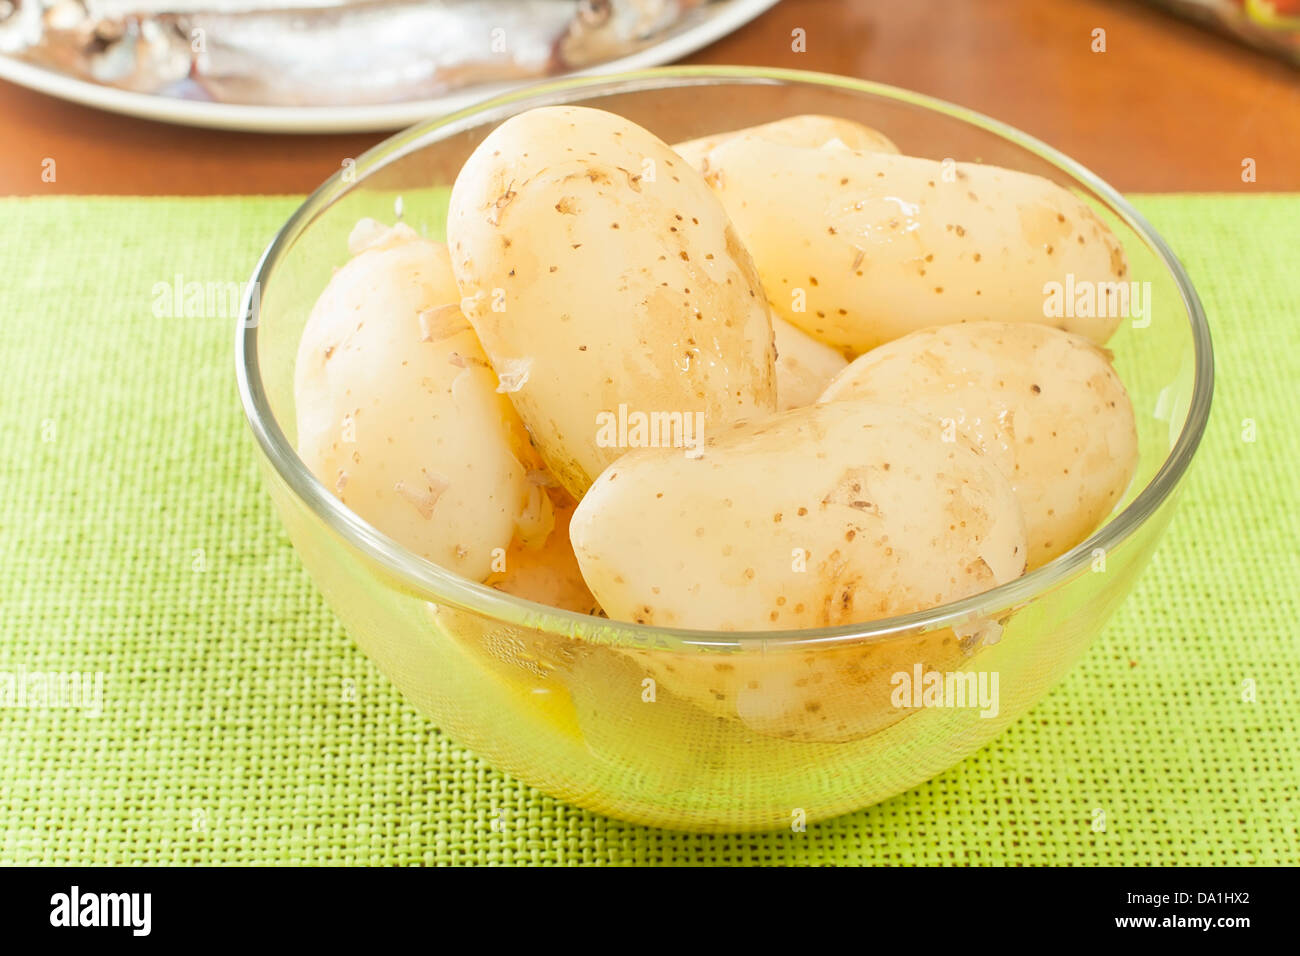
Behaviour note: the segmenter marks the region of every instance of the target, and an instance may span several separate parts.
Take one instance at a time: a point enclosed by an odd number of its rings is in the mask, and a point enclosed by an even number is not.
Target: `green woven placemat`
[[[102,714],[95,717],[93,685],[82,708],[0,707],[0,862],[23,863],[961,863],[1200,864],[1300,862],[1300,677],[1296,390],[1300,375],[1300,196],[1225,197],[1169,196],[1139,202],[1187,263],[1213,321],[1219,374],[1214,417],[1176,518],[1136,592],[1067,680],[997,742],[933,781],[874,808],[790,834],[702,837],[640,828],[575,809],[503,776],[432,729],[351,644],[301,568],[264,495],[233,385],[232,320],[155,316],[156,283],[245,280],[260,249],[296,204],[292,199],[148,200],[0,200],[0,673],[102,672]],[[1256,682],[1256,703],[1242,701],[1245,680]],[[1255,442],[1243,441],[1244,419],[1254,421]]]

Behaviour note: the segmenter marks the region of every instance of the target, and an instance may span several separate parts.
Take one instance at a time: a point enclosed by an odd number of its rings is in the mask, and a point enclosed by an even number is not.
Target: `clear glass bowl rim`
[[[241,402],[255,440],[284,483],[319,520],[403,584],[433,603],[448,602],[506,624],[613,645],[770,649],[793,644],[801,648],[884,639],[892,635],[986,620],[1001,609],[1024,605],[1091,563],[1095,548],[1110,553],[1152,516],[1173,492],[1189,466],[1205,430],[1211,406],[1214,371],[1210,331],[1201,302],[1184,268],[1162,237],[1114,188],[1073,160],[1039,140],[984,114],[909,90],[845,76],[787,69],[720,66],[660,67],[610,76],[563,79],[507,93],[451,114],[424,122],[382,141],[357,159],[350,182],[345,182],[341,168],[304,201],[272,239],[255,267],[236,330],[236,375]],[[1194,388],[1182,432],[1156,475],[1118,515],[1080,544],[1038,569],[988,591],[930,609],[863,623],[813,629],[739,632],[669,628],[596,618],[518,598],[462,577],[409,551],[346,508],[306,467],[276,421],[263,386],[257,352],[259,295],[280,259],[320,212],[377,170],[433,142],[530,107],[569,102],[574,93],[625,93],[670,87],[720,83],[829,86],[922,107],[991,132],[1044,159],[1098,195],[1155,252],[1176,283],[1191,326],[1194,350]]]

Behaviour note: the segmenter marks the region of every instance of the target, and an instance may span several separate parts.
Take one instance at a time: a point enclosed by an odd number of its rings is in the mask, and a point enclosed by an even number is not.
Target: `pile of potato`
[[[444,246],[400,225],[358,224],[349,259],[319,297],[302,337],[295,375],[299,454],[319,479],[356,513],[409,549],[463,576],[541,603],[650,625],[743,631],[808,628],[862,622],[937,606],[1003,584],[1080,543],[1120,501],[1137,465],[1133,408],[1103,346],[1118,319],[1044,319],[1045,282],[1126,280],[1124,249],[1085,202],[1047,180],[1008,169],[903,156],[884,135],[845,119],[806,115],[670,147],[629,120],[596,109],[564,106],[531,110],[501,123],[468,159],[452,190]],[[682,441],[658,442],[628,422],[649,420]]]

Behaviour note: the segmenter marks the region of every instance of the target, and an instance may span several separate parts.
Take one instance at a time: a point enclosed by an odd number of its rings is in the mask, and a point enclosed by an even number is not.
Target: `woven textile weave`
[[[80,864],[626,864],[631,863],[1300,864],[1300,523],[1296,507],[1300,363],[1300,196],[1162,196],[1136,199],[1186,263],[1210,313],[1219,367],[1214,415],[1177,515],[1136,591],[1074,671],[1031,714],[985,750],[929,783],[879,806],[796,832],[726,837],[652,831],[572,808],[493,771],[420,718],[351,644],[301,568],[264,495],[233,384],[233,317],[188,317],[168,291],[179,282],[242,282],[296,199],[3,199],[0,213],[0,672],[102,672],[102,708],[0,707],[0,862]],[[1256,702],[1242,700],[1245,680],[1255,681]],[[1094,833],[1095,810],[1105,811],[1106,830]]]

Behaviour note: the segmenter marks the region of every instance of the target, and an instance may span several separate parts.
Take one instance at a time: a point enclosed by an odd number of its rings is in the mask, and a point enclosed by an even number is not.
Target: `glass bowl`
[[[573,804],[638,823],[689,830],[770,830],[828,818],[884,800],[952,767],[1018,719],[1055,684],[1095,637],[1134,583],[1165,527],[1210,412],[1213,370],[1209,331],[1197,294],[1168,246],[1118,193],[1076,163],[1021,132],[976,113],[908,91],[844,77],[782,70],[688,67],[551,83],[501,97],[399,134],[342,168],[297,210],[262,255],[237,333],[237,372],[241,396],[273,502],[304,565],[357,644],[434,725],[505,773]],[[402,219],[441,240],[449,188],[473,148],[505,118],[539,105],[591,104],[629,117],[669,143],[801,113],[834,114],[878,127],[909,154],[995,164],[1046,177],[1088,200],[1126,245],[1133,281],[1150,283],[1150,315],[1125,320],[1109,345],[1136,409],[1141,455],[1133,485],[1100,529],[1072,550],[1024,577],[963,601],[902,617],[828,629],[748,633],[672,630],[583,616],[518,599],[467,580],[412,554],[346,509],[306,468],[295,452],[294,358],[303,323],[334,268],[347,259],[346,238],[358,218]],[[939,696],[907,696],[903,676],[932,687],[932,673],[946,681]],[[792,708],[826,708],[817,731]],[[805,691],[810,681],[823,689],[814,703]]]

